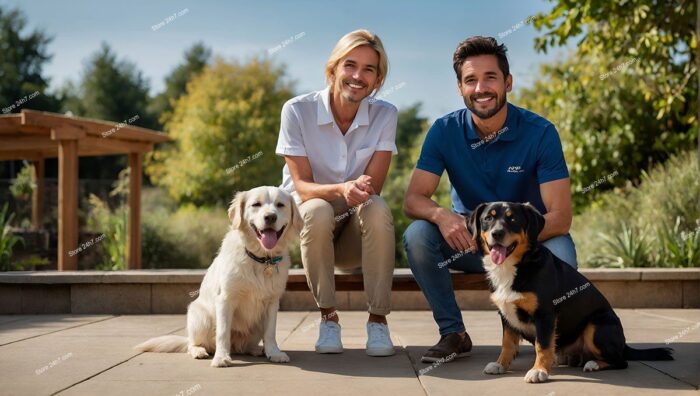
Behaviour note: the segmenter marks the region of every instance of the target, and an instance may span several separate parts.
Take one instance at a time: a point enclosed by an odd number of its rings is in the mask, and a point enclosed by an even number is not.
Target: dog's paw
[[[272,353],[267,355],[268,360],[272,362],[279,363],[285,363],[290,362],[290,358],[286,353],[279,351],[278,352]]]
[[[250,348],[247,352],[249,355],[257,357],[265,356],[265,354],[262,346],[255,346],[257,347]]]
[[[601,369],[600,368],[597,362],[593,360],[590,360],[584,365],[583,370],[585,372],[591,372],[598,371]]]
[[[546,371],[541,369],[534,368],[529,370],[524,378],[525,382],[530,383],[542,383],[547,381],[549,375]]]
[[[229,367],[234,365],[234,361],[228,356],[216,356],[216,354],[212,360],[211,365],[213,367]]]
[[[494,375],[507,373],[506,372],[506,370],[500,363],[496,362],[489,362],[485,367],[483,371],[484,374],[494,374]]]
[[[204,347],[198,346],[190,346],[188,349],[188,353],[195,359],[205,359],[209,357],[209,355]]]

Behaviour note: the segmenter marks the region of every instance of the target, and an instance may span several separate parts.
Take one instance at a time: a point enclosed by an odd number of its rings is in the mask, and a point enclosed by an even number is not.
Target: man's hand
[[[440,207],[431,197],[436,190],[440,181],[440,176],[427,171],[416,168],[413,172],[405,197],[404,204],[404,212],[409,217],[416,219],[425,219],[437,225],[443,237],[452,249],[463,252],[469,250],[476,252],[476,243],[467,229],[466,222],[464,217],[449,210]]]
[[[463,252],[468,250],[476,253],[476,242],[472,237],[466,226],[465,218],[458,214],[443,209],[442,212],[438,219],[437,224],[441,233],[448,244],[452,249]]]
[[[357,179],[355,181],[357,187],[371,195],[377,194],[376,193],[372,185],[372,177],[368,175],[362,175]]]
[[[348,206],[353,207],[361,204],[367,201],[371,195],[375,194],[374,190],[371,184],[371,177],[366,175],[361,175],[357,180],[345,182],[343,186],[343,196]]]

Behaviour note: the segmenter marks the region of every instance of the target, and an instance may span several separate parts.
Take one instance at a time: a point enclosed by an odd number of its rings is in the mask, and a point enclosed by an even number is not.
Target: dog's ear
[[[525,229],[531,244],[536,244],[538,237],[540,233],[544,227],[545,221],[544,216],[532,205],[529,202],[522,205],[526,222],[527,223]]]
[[[288,194],[288,198],[290,203],[291,211],[291,224],[295,234],[295,235],[299,235],[304,225],[304,222],[294,198],[291,194]]]
[[[478,205],[471,214],[467,222],[467,227],[472,236],[475,240],[477,245],[477,252],[482,253],[481,226],[481,221],[480,219],[482,214],[486,208],[488,204],[483,203]]]
[[[232,228],[236,229],[240,229],[243,224],[243,211],[245,203],[246,192],[242,191],[237,193],[231,203],[228,209],[228,216],[231,222]]]

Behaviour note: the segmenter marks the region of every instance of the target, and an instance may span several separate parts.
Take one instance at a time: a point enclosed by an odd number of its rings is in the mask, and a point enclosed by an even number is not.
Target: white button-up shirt
[[[366,98],[362,100],[351,126],[344,136],[336,124],[330,108],[329,88],[299,96],[287,101],[282,108],[280,132],[275,154],[282,156],[306,156],[310,162],[314,182],[320,184],[336,184],[356,179],[363,174],[372,156],[375,151],[388,151],[397,154],[395,142],[397,119],[397,108],[385,101]],[[283,167],[283,182],[280,187],[293,195],[300,204],[288,167]]]

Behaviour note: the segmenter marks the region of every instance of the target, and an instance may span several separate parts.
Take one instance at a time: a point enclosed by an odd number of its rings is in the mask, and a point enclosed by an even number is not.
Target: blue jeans
[[[434,319],[438,325],[441,335],[465,331],[461,313],[456,301],[449,269],[461,271],[468,273],[483,273],[482,259],[480,255],[468,253],[462,254],[450,248],[440,232],[438,226],[428,221],[418,220],[410,224],[404,233],[403,240],[410,268],[417,282],[424,294],[432,310]],[[543,243],[553,254],[575,268],[577,267],[575,246],[572,237],[568,234],[549,239]]]

